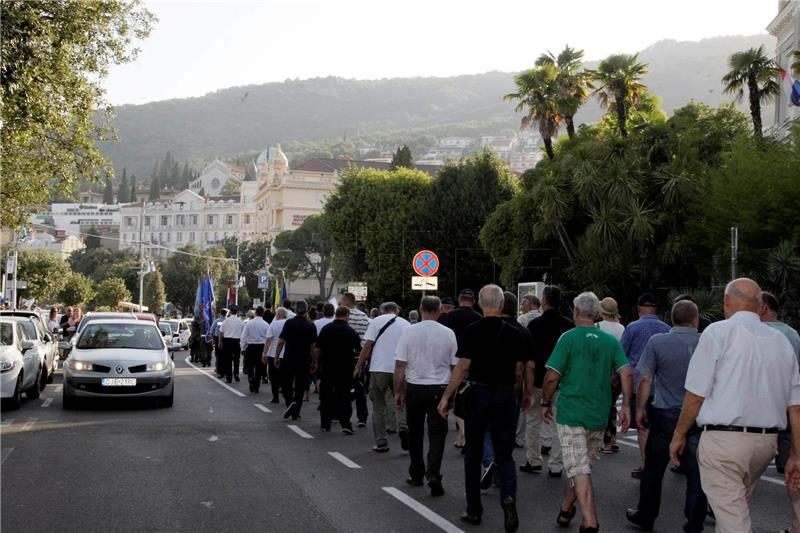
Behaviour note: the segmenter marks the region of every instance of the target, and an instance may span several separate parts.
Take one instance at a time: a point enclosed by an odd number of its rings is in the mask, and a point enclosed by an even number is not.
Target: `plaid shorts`
[[[591,466],[597,458],[597,450],[603,438],[603,431],[590,431],[580,427],[573,427],[556,423],[558,437],[560,442],[563,462],[568,478],[572,478],[579,475],[591,475]]]

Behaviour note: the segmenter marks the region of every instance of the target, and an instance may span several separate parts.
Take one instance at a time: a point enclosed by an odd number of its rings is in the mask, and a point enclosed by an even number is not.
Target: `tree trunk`
[[[748,75],[748,87],[749,93],[750,111],[754,129],[754,134],[758,140],[763,137],[759,92],[757,82],[755,75],[752,73]]]
[[[554,153],[552,145],[552,139],[549,137],[544,137],[545,150],[546,150],[547,155],[550,160],[554,159]]]
[[[627,137],[626,121],[627,119],[625,100],[624,96],[620,96],[615,98],[615,102],[616,112],[618,120],[618,125],[621,135],[623,138]]]
[[[566,129],[568,134],[569,139],[573,139],[575,135],[574,119],[574,115],[565,116]]]

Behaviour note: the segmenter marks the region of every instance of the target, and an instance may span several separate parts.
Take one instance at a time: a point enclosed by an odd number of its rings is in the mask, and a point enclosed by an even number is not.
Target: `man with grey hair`
[[[697,452],[702,486],[716,517],[716,532],[752,531],[749,508],[749,501],[762,474],[776,455],[778,432],[787,427],[787,408],[792,428],[800,427],[800,374],[797,357],[785,335],[761,322],[757,314],[761,301],[761,288],[752,280],[740,277],[727,285],[724,298],[724,312],[726,319],[709,325],[701,336],[688,368],[682,410],[669,448],[672,459],[678,466],[687,444],[687,435],[696,423],[702,430]],[[786,465],[786,485],[795,492],[799,489],[800,463],[797,453],[800,448],[800,431],[792,435],[792,453]]]
[[[659,512],[663,477],[669,461],[669,446],[679,417],[684,395],[684,386],[690,360],[699,340],[699,314],[697,306],[690,300],[682,300],[674,304],[671,312],[672,328],[668,333],[656,334],[649,339],[637,367],[640,375],[637,396],[638,400],[637,415],[642,423],[649,421],[650,429],[645,452],[645,465],[641,481],[639,502],[636,508],[627,510],[626,515],[629,521],[648,531],[652,529]],[[687,436],[687,447],[681,458],[687,478],[684,514],[687,521],[683,528],[685,533],[698,533],[702,531],[707,508],[707,500],[702,490],[696,452],[700,437],[700,429],[694,426]],[[645,406],[654,382],[658,383],[653,403],[648,411]]]
[[[297,420],[300,416],[304,396],[309,384],[311,361],[311,351],[317,339],[317,332],[313,323],[306,318],[307,304],[302,298],[295,303],[295,317],[287,320],[280,335],[276,351],[280,353],[286,347],[283,359],[275,358],[276,365],[281,369],[282,381],[282,390],[287,407],[282,417]]]
[[[576,500],[580,505],[582,518],[580,528],[581,532],[596,533],[599,527],[591,479],[591,465],[594,461],[608,421],[608,407],[611,401],[612,375],[619,371],[624,398],[620,418],[622,434],[628,430],[630,412],[629,407],[632,385],[632,372],[622,347],[615,337],[595,327],[594,323],[600,311],[600,302],[593,292],[584,292],[574,299],[573,318],[576,326],[562,335],[556,344],[547,363],[541,404],[543,419],[552,420],[552,399],[558,387],[556,427],[567,477],[564,496],[557,519],[558,526],[567,527],[576,513]]]
[[[445,418],[450,407],[450,401],[468,372],[470,381],[465,422],[466,445],[464,462],[467,508],[461,519],[473,525],[481,524],[483,511],[480,486],[484,441],[488,429],[493,444],[499,482],[501,504],[504,514],[504,528],[506,532],[515,532],[519,526],[516,504],[516,474],[513,453],[518,408],[515,395],[515,385],[520,382],[528,356],[522,334],[503,319],[504,297],[502,289],[496,285],[491,284],[483,287],[479,293],[479,302],[485,317],[466,327],[457,352],[458,361],[451,380],[439,404],[439,412]]]
[[[278,340],[288,316],[288,310],[284,307],[277,307],[274,318],[270,324],[264,346],[264,350],[262,354],[262,359],[268,366],[268,371],[272,395],[272,399],[270,403],[279,403],[280,383],[280,371],[279,366],[275,364],[276,359],[283,358],[284,351],[276,353]]]
[[[403,331],[410,325],[406,320],[399,316],[400,308],[395,302],[384,302],[380,307],[381,315],[370,322],[364,335],[364,344],[354,371],[354,378],[358,379],[363,372],[365,363],[369,360],[369,396],[373,406],[373,427],[375,443],[373,450],[377,452],[389,452],[387,428],[394,426],[398,431],[402,450],[408,450],[408,429],[406,423],[404,410],[395,406],[393,382],[395,365],[394,360],[397,344]]]
[[[542,312],[540,309],[541,305],[539,298],[532,294],[527,294],[522,297],[522,304],[521,313],[517,320],[523,327],[527,327],[531,320],[541,316]]]

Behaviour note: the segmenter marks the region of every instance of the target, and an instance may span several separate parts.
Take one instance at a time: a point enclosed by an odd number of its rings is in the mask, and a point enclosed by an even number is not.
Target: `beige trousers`
[[[544,462],[541,454],[542,434],[545,426],[547,425],[542,418],[540,404],[543,392],[541,388],[534,387],[533,392],[533,398],[531,408],[525,412],[525,430],[526,456],[527,462],[533,466],[541,466]],[[563,467],[561,448],[558,437],[555,433],[552,438],[552,448],[549,455],[548,466],[549,470],[555,472],[561,472]],[[552,398],[553,414],[554,418],[556,414],[556,404],[558,397],[558,392]],[[555,426],[555,422],[551,425]]]
[[[777,451],[777,435],[714,431],[704,431],[701,436],[698,449],[698,460],[700,468],[702,487],[715,514],[717,533],[743,533],[752,531],[749,507],[749,501],[760,478],[774,457]]]

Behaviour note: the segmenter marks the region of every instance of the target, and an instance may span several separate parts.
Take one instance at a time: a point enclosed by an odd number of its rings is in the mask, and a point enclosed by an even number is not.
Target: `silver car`
[[[41,362],[39,356],[34,349],[34,342],[26,338],[25,333],[20,323],[12,318],[0,318],[0,395],[10,409],[18,409],[21,402],[21,396],[24,391],[29,399],[38,399],[40,393],[39,380],[42,370]]]
[[[127,319],[100,319],[88,323],[79,333],[69,356],[64,365],[63,407],[70,410],[78,397],[97,398],[101,397],[156,398],[162,406],[169,407],[173,405],[175,367],[161,333],[155,322]]]

